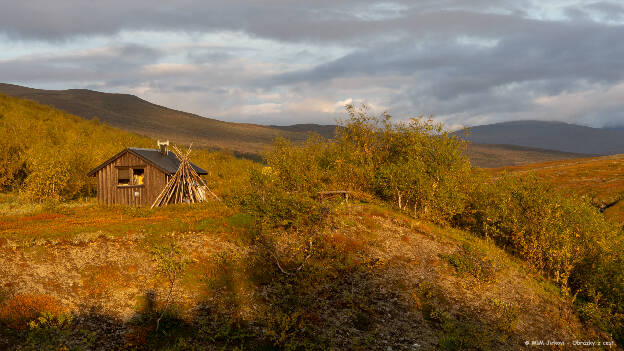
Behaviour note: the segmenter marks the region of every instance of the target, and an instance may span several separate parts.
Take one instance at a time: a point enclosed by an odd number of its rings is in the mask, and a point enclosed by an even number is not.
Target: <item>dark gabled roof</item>
[[[165,155],[161,154],[159,149],[137,148],[127,148],[111,158],[99,166],[89,172],[87,176],[93,176],[100,170],[121,156],[126,152],[130,152],[143,159],[155,167],[168,174],[174,174],[177,170],[180,164],[180,162],[173,152],[169,152]],[[198,175],[207,175],[209,173],[205,170],[192,163],[190,164]]]

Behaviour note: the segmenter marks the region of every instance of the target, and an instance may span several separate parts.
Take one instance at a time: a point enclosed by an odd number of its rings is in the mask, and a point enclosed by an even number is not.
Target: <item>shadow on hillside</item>
[[[406,286],[389,278],[389,268],[377,268],[374,263],[357,261],[356,257],[367,254],[363,248],[339,249],[327,243],[321,243],[320,253],[305,262],[282,258],[281,268],[269,251],[257,249],[247,260],[221,260],[198,289],[203,301],[192,308],[190,313],[175,302],[165,311],[161,310],[163,297],[152,291],[145,291],[143,307],[127,322],[123,322],[91,306],[87,306],[68,323],[63,324],[57,319],[48,320],[33,328],[15,329],[0,325],[0,349],[36,350],[57,349],[65,347],[89,350],[133,349],[140,350],[181,350],[214,348],[221,349],[271,350],[277,349],[304,350],[338,349],[345,350],[421,350],[437,348],[446,349],[488,349],[496,343],[491,328],[476,318],[459,320],[446,312],[444,306],[449,304],[431,285],[419,291],[421,304],[416,302],[405,295]],[[423,282],[410,282],[416,286]],[[157,320],[162,316],[157,330]]]

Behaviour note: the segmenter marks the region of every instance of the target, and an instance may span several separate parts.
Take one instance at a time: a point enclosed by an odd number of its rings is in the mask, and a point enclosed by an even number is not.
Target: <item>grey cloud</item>
[[[225,47],[191,47],[193,46],[184,48],[187,52],[186,57],[189,62],[196,64],[220,62],[224,62],[242,55],[252,53],[256,50],[252,48],[231,46]]]
[[[535,1],[398,0],[381,5],[375,1],[346,0],[342,1],[319,0],[312,3],[281,0],[244,0],[237,3],[187,0],[174,2],[138,0],[132,1],[111,0],[102,2],[31,0],[11,3],[0,12],[0,30],[15,40],[69,40],[76,37],[102,35],[112,38],[123,30],[183,31],[190,33],[207,33],[220,30],[241,32],[252,38],[268,38],[281,45],[305,43],[309,47],[291,55],[294,65],[253,52],[262,48],[189,46],[171,49],[136,45],[121,45],[85,53],[36,56],[0,61],[0,76],[3,80],[21,82],[65,82],[69,85],[91,86],[113,91],[137,91],[162,103],[173,102],[179,108],[230,120],[274,123],[331,122],[327,109],[314,112],[302,109],[242,115],[233,107],[269,104],[292,104],[308,98],[331,103],[351,98],[383,106],[402,119],[415,114],[433,114],[454,125],[519,118],[567,119],[598,126],[616,121],[622,102],[588,112],[567,112],[561,108],[546,109],[535,102],[536,98],[594,90],[596,86],[606,89],[624,83],[624,46],[620,44],[624,34],[624,25],[601,20],[618,21],[624,16],[624,7],[614,2],[579,3],[566,9],[562,20],[548,20],[535,15]],[[306,58],[331,45],[342,46],[348,54],[309,68]],[[146,66],[161,64],[177,49],[191,70],[145,70]]]
[[[624,15],[624,5],[613,2],[606,2],[602,1],[600,2],[595,2],[590,4],[585,7],[585,9],[597,12],[602,15],[610,19],[617,19]]]
[[[488,25],[504,24],[505,16],[472,11],[475,7],[481,10],[507,8],[515,2],[491,1],[475,1],[468,4],[464,1],[423,2],[395,1],[405,9],[399,10],[397,16],[375,20],[356,16],[358,12],[375,12],[376,1],[366,1],[348,0],[340,1],[316,0],[312,6],[306,2],[290,2],[278,0],[228,2],[204,1],[178,1],[174,4],[170,2],[146,0],[127,1],[115,0],[92,2],[69,0],[51,2],[46,0],[15,1],[3,8],[0,17],[0,30],[15,38],[57,40],[78,36],[100,34],[114,34],[124,30],[161,30],[202,31],[221,30],[244,31],[252,35],[289,41],[311,40],[316,41],[332,41],[355,40],[363,42],[371,38],[390,34],[425,33],[445,31],[470,30],[480,26],[482,30],[488,30]]]
[[[622,79],[624,74],[624,61],[619,59],[624,56],[624,46],[618,44],[624,35],[624,27],[598,26],[594,24],[574,25],[568,23],[542,24],[536,21],[531,29],[499,38],[499,43],[490,48],[459,44],[455,37],[440,37],[423,42],[417,39],[401,40],[353,53],[332,62],[326,63],[309,70],[285,73],[274,77],[265,84],[291,84],[299,82],[320,82],[339,77],[363,75],[418,74],[435,82],[437,93],[441,98],[449,98],[464,92],[472,92],[514,82],[537,81],[548,79],[584,79],[592,81],[616,82]]]
[[[66,82],[77,81],[81,82],[110,80],[111,85],[120,85],[120,79],[130,73],[139,69],[143,65],[155,61],[163,55],[159,50],[134,44],[59,55],[39,55],[8,60],[0,61],[0,77],[7,81],[53,82],[58,81]]]

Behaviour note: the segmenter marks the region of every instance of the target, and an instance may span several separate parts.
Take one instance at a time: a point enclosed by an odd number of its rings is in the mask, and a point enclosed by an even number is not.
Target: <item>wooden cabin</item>
[[[180,162],[173,152],[168,151],[166,145],[159,143],[160,149],[136,148],[128,148],[122,151],[88,173],[89,176],[97,177],[97,195],[99,203],[108,204],[119,204],[135,206],[150,206],[162,191],[170,178],[175,174],[179,166]],[[206,175],[207,171],[191,163],[191,165],[198,175]]]

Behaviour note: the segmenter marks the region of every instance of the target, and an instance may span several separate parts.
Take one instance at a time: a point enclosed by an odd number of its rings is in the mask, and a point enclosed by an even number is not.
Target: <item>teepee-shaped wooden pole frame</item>
[[[180,162],[180,164],[175,174],[170,179],[163,190],[155,200],[151,207],[152,208],[169,204],[184,203],[194,203],[206,201],[206,193],[208,193],[217,200],[221,201],[208,187],[205,182],[196,172],[190,164],[191,145],[185,154],[177,146],[172,146],[174,154]]]

